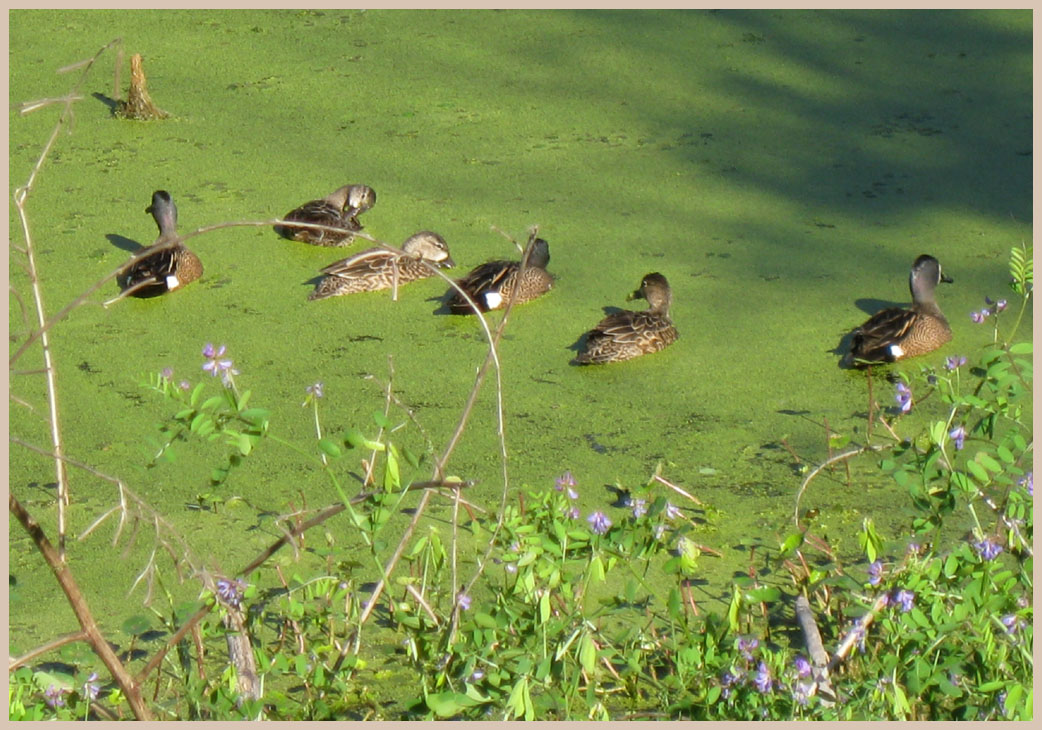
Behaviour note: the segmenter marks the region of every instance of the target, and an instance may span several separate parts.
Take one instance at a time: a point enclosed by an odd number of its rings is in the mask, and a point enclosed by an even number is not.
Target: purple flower
[[[471,597],[466,594],[460,594],[458,601],[460,607],[462,611],[467,611],[471,606]]]
[[[971,320],[975,323],[979,324],[983,323],[990,314],[990,312],[986,309],[984,309],[979,312],[975,311],[971,313]]]
[[[611,520],[601,511],[595,511],[587,518],[587,522],[589,523],[592,530],[595,534],[602,535],[606,533],[612,524]]]
[[[895,399],[899,406],[902,413],[906,413],[909,412],[912,406],[912,394],[910,389],[904,382],[898,382],[896,386],[897,393],[896,391]]]
[[[65,703],[63,695],[67,691],[52,684],[45,690],[44,695],[45,702],[52,708],[64,707]]]
[[[801,682],[796,684],[793,690],[793,698],[799,705],[804,706],[808,704],[811,693],[814,687],[814,683],[807,683]]]
[[[756,688],[760,693],[765,694],[771,691],[772,684],[772,680],[770,672],[764,661],[759,661],[758,670],[753,681]]]
[[[1033,472],[1029,471],[1022,479],[1018,480],[1017,484],[1024,487],[1027,491],[1028,495],[1033,497]]]
[[[955,370],[967,363],[967,358],[964,356],[951,356],[946,359],[945,368],[950,371]]]
[[[192,385],[186,380],[182,380],[179,384],[179,388],[184,391],[188,391]]]
[[[1001,312],[1007,307],[1007,300],[1003,299],[997,302],[994,310],[996,313]]]
[[[737,646],[738,650],[742,653],[746,660],[752,661],[752,653],[759,645],[759,640],[755,637],[743,637],[738,638]]]
[[[208,358],[207,362],[203,364],[202,369],[210,373],[214,376],[221,375],[227,383],[229,375],[239,374],[239,371],[234,370],[232,360],[224,358],[226,347],[222,344],[216,351],[211,343],[207,343],[203,350],[203,355]]]
[[[670,502],[667,501],[665,509],[665,515],[667,519],[673,520],[678,518],[682,516],[681,510]]]
[[[799,677],[806,677],[810,675],[812,670],[809,661],[801,655],[798,655],[794,661],[794,666]]]
[[[869,581],[870,585],[875,586],[879,584],[882,578],[883,570],[883,565],[881,561],[877,560],[869,565],[868,571]]]
[[[324,393],[324,386],[322,381],[318,381],[312,385],[306,387],[306,393],[315,398],[322,398]]]
[[[565,487],[572,487],[576,486],[576,482],[570,471],[566,471],[563,475],[555,480],[555,489],[558,491],[563,491]]]
[[[991,538],[989,537],[971,544],[983,560],[990,561],[997,557],[1003,551],[1003,547]]]
[[[483,671],[479,669],[475,669],[469,678],[469,682],[476,682],[481,680],[485,675]]]
[[[83,696],[92,700],[96,700],[100,692],[100,685],[97,681],[99,676],[96,672],[92,672],[83,686]]]
[[[246,588],[246,584],[240,580],[230,580],[223,578],[219,578],[216,583],[218,598],[226,604],[234,608],[240,608],[243,598],[242,593]]]
[[[577,505],[571,505],[565,507],[564,512],[565,516],[572,520],[576,520],[580,518],[581,512]]]
[[[172,379],[174,371],[172,367],[165,367],[161,372],[161,377],[168,381]]]
[[[1020,628],[1021,623],[1018,617],[1014,614],[1009,614],[1004,616],[1000,619],[1002,623],[1006,628],[1008,633],[1013,634]]]
[[[666,528],[664,524],[660,523],[655,526],[653,531],[653,535],[655,539],[661,541],[665,532]]]
[[[909,543],[906,549],[907,554],[912,555],[917,555],[922,549],[921,545],[913,542]]]
[[[567,489],[567,496],[572,500],[577,500],[579,496],[577,490],[570,486]]]
[[[967,435],[965,428],[961,425],[958,425],[949,432],[949,436],[954,442],[956,450],[961,450],[964,445],[964,441]]]
[[[903,589],[897,593],[895,597],[895,601],[900,604],[902,612],[908,612],[913,608],[915,596],[914,592]]]
[[[629,498],[627,502],[627,506],[631,507],[633,516],[634,519],[638,519],[642,516],[647,513],[647,504],[646,500]]]

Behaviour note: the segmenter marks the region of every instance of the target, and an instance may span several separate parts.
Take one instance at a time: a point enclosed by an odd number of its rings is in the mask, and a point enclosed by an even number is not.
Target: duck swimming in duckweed
[[[515,304],[524,303],[540,296],[552,288],[554,279],[546,270],[550,258],[548,244],[544,239],[536,238],[527,249],[527,264],[522,267],[522,261],[490,261],[480,265],[456,282],[483,312],[505,307],[508,300],[513,299]],[[474,310],[463,296],[455,288],[447,303],[451,312],[457,314],[473,314]]]
[[[273,228],[280,235],[289,239],[322,246],[347,246],[355,240],[354,232],[360,231],[363,227],[358,220],[357,216],[371,209],[376,201],[375,190],[365,185],[348,185],[340,188],[324,198],[310,201],[284,215],[283,220],[335,227],[343,230],[333,231],[282,225],[277,225]]]
[[[442,268],[451,268],[454,264],[445,241],[439,234],[429,231],[423,231],[413,235],[402,244],[403,255],[381,248],[373,248],[333,263],[321,270],[325,275],[307,299],[312,300],[353,293],[391,288],[434,275],[425,263]]]
[[[909,283],[913,301],[909,308],[891,307],[879,312],[853,331],[850,351],[843,360],[844,366],[864,367],[871,364],[897,361],[931,352],[951,340],[951,328],[935,300],[935,289],[940,282],[953,283],[952,278],[944,275],[937,259],[925,254],[917,258],[910,272]]]
[[[672,296],[668,281],[661,273],[648,273],[642,280],[639,288],[627,299],[645,298],[650,306],[644,311],[625,310],[609,314],[585,335],[586,339],[583,350],[572,362],[581,365],[624,361],[661,350],[674,342],[678,337],[677,329],[669,317]]]
[[[152,215],[159,229],[159,235],[154,243],[142,252],[143,256],[124,267],[117,276],[117,281],[122,291],[117,299],[130,295],[138,297],[152,297],[180,288],[199,278],[203,271],[202,263],[197,256],[180,242],[171,244],[177,237],[177,209],[169,193],[163,189],[153,192],[151,205],[144,210]]]

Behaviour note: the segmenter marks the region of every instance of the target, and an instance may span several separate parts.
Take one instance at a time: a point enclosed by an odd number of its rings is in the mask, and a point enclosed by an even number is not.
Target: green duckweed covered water
[[[567,468],[579,481],[582,507],[625,517],[608,485],[641,486],[656,468],[713,508],[699,539],[723,555],[701,559],[707,573],[696,598],[714,611],[725,604],[732,575],[750,570],[750,543],[786,534],[802,476],[797,462],[814,465],[828,456],[824,427],[863,439],[867,404],[865,377],[838,369],[835,349],[845,333],[883,305],[907,301],[907,270],[920,252],[936,255],[956,282],[938,292],[955,338],[922,364],[976,351],[992,333],[970,322],[969,312],[1006,293],[1008,250],[1031,237],[1031,16],[1029,12],[114,11],[13,11],[10,15],[10,103],[66,94],[76,74],[54,74],[121,36],[127,54],[142,53],[152,97],[174,117],[159,123],[120,122],[111,117],[113,51],[103,54],[82,92],[71,134],[60,137],[28,202],[47,310],[52,314],[157,234],[145,208],[154,189],[168,189],[179,206],[181,232],[225,221],[269,219],[347,183],[364,182],[377,190],[377,205],[362,218],[368,232],[394,244],[425,228],[444,235],[461,274],[487,259],[517,256],[493,225],[522,240],[532,224],[550,244],[555,290],[513,312],[501,352],[511,489],[546,487]],[[142,386],[148,375],[169,366],[179,378],[201,381],[204,343],[225,344],[255,405],[271,408],[274,432],[304,445],[314,434],[310,412],[300,407],[307,386],[321,380],[323,429],[333,437],[355,427],[371,432],[392,362],[395,395],[411,408],[439,453],[451,434],[487,346],[475,320],[435,314],[446,286],[438,279],[410,284],[393,303],[386,292],[306,302],[319,268],[367,244],[332,251],[281,240],[268,228],[233,227],[190,240],[206,267],[204,278],[172,296],[100,306],[116,289],[107,286],[52,331],[67,453],[124,480],[185,534],[196,552],[232,573],[279,535],[272,516],[336,501],[322,475],[290,451],[266,443],[220,490],[227,503],[215,512],[192,509],[225,449],[179,444],[176,462],[146,469],[171,406]],[[575,341],[654,270],[672,283],[679,342],[659,354],[608,367],[569,366]],[[855,466],[853,489],[841,470],[813,482],[802,504],[819,510],[817,531],[857,555],[853,531],[867,517],[896,538],[909,524],[905,495],[867,463]],[[73,628],[71,613],[19,527],[11,533],[11,654]],[[105,629],[141,611],[142,588],[126,596],[151,547],[145,538],[114,562],[110,525],[69,552]],[[486,387],[449,470],[478,483],[467,496],[494,510],[502,487],[492,390]],[[53,468],[43,457],[13,447],[9,472],[11,490],[53,533]],[[57,118],[57,108],[10,118],[10,185],[23,184]],[[11,405],[11,433],[46,447],[42,376],[14,374],[11,391],[35,409]],[[111,484],[73,470],[70,535],[78,534],[117,499]],[[26,303],[31,295],[18,255],[12,253],[11,284]],[[13,350],[27,331],[14,297],[8,315]],[[398,440],[422,452],[426,437],[409,425]],[[449,506],[437,506],[429,524],[447,532]],[[40,367],[35,349],[17,367]],[[278,560],[306,573],[289,553]],[[12,242],[22,243],[13,209]],[[349,542],[344,523],[329,530]]]

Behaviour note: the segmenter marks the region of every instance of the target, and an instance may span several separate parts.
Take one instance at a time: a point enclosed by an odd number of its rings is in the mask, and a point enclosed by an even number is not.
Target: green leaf
[[[985,452],[978,452],[976,456],[976,460],[987,469],[995,473],[1001,473],[1002,467],[997,461]]]
[[[1033,344],[1030,342],[1018,342],[1009,347],[1009,351],[1011,354],[1018,355],[1031,354],[1033,351]]]
[[[390,421],[382,412],[378,411],[374,411],[372,415],[373,421],[381,428],[387,429],[392,425]]]
[[[242,410],[239,415],[241,419],[260,429],[266,429],[270,415],[270,410],[262,408],[252,408],[250,409]]]
[[[539,606],[540,624],[545,624],[548,619],[549,619],[551,611],[549,593],[548,591],[544,591],[540,597],[539,602]]]
[[[326,438],[319,439],[318,445],[320,450],[332,458],[339,458],[342,453],[336,442]]]
[[[138,614],[130,617],[123,622],[121,626],[122,631],[131,635],[140,635],[148,631],[152,628],[149,618],[143,615]]]
[[[247,434],[239,434],[237,441],[237,445],[240,452],[243,456],[248,456],[252,450],[253,444],[251,437]]]
[[[479,701],[465,694],[450,691],[433,694],[428,694],[425,700],[427,706],[436,716],[444,718],[453,717],[463,710],[481,703]]]
[[[474,623],[480,627],[490,629],[497,629],[498,627],[496,620],[489,614],[481,612],[474,613]]]
[[[589,633],[584,633],[580,641],[579,652],[579,658],[580,664],[588,674],[592,674],[596,667],[596,662],[597,654],[596,647]]]
[[[352,449],[360,447],[365,443],[366,439],[360,430],[355,429],[348,429],[344,436],[345,445]]]
[[[251,391],[247,389],[241,395],[238,399],[237,404],[237,411],[242,412],[248,402],[251,395]]]
[[[765,587],[752,590],[745,594],[745,600],[750,603],[760,603],[758,602],[770,603],[778,600],[781,595],[781,591],[775,587]]]

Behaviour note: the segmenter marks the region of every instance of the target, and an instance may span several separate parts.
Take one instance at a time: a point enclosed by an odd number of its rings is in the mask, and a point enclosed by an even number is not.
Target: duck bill
[[[940,278],[940,282],[949,283],[954,283],[954,282],[953,278],[947,275],[942,275]]]
[[[455,262],[450,256],[437,263],[440,268],[451,268],[455,267]]]

